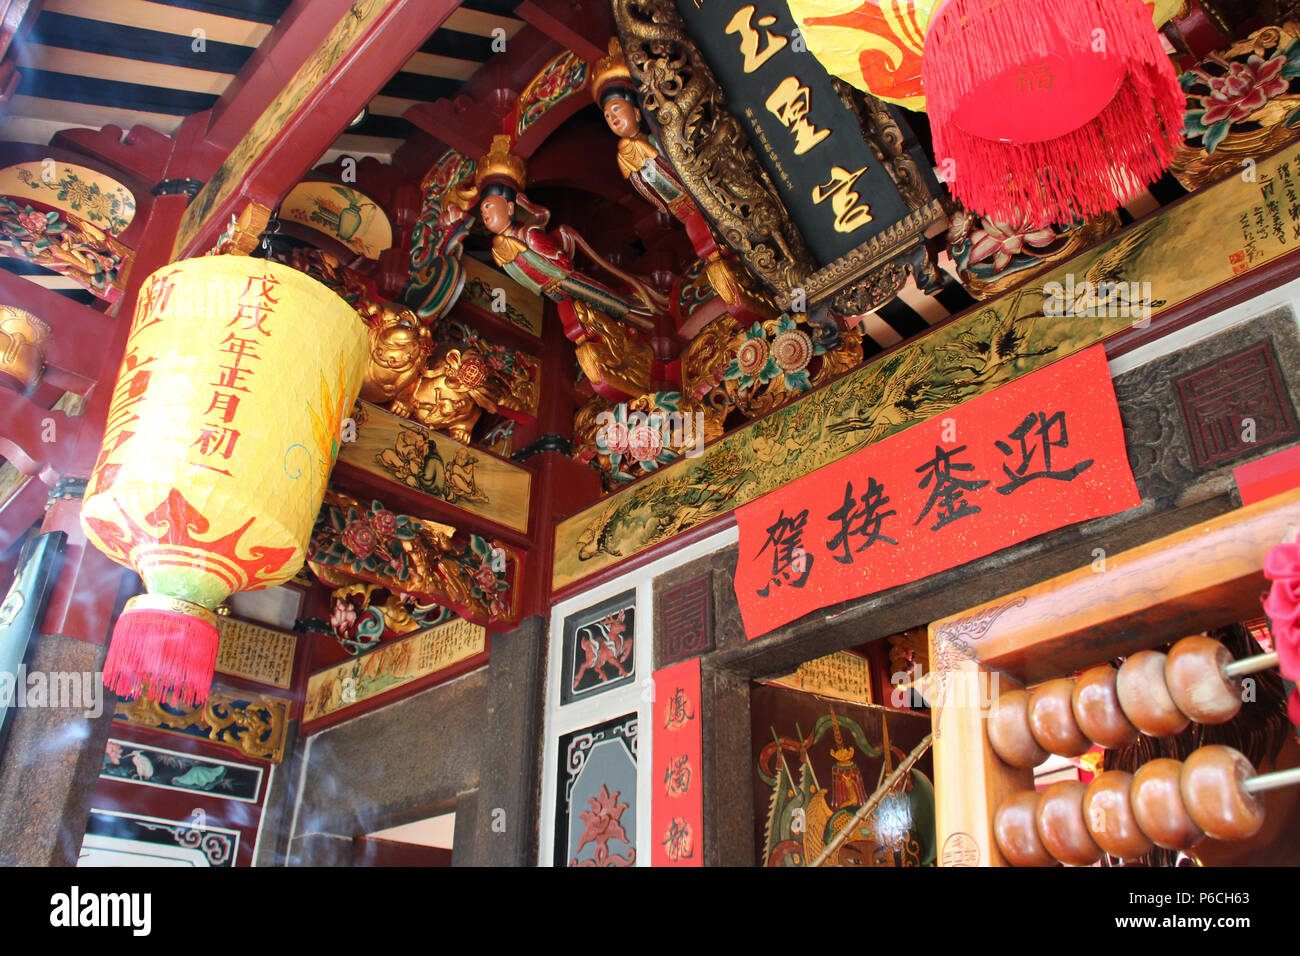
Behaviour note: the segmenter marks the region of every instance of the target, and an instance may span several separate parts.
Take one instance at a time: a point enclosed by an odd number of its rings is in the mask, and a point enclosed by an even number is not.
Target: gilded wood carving
[[[720,87],[690,38],[671,0],[614,0],[613,9],[631,74],[637,80],[643,108],[659,126],[665,153],[698,207],[711,219],[724,239],[765,283],[779,292],[801,286],[816,267],[769,178],[756,157],[738,120],[726,108]]]
[[[1057,267],[1031,284],[1019,288],[722,439],[698,458],[673,463],[641,482],[561,522],[557,528],[553,585],[562,587],[754,499],[869,444],[1086,347],[1292,251],[1292,233],[1300,224],[1300,208],[1272,207],[1260,191],[1270,181],[1282,194],[1300,178],[1300,151],[1294,148],[1258,163],[1258,183],[1229,178]],[[1044,316],[1045,305],[1057,314]]]

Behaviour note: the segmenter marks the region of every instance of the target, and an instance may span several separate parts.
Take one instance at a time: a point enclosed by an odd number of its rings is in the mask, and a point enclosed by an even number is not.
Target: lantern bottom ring
[[[153,610],[174,612],[184,614],[204,620],[213,627],[217,627],[218,617],[214,612],[198,603],[163,595],[145,593],[130,598],[124,606],[124,612],[135,610]]]

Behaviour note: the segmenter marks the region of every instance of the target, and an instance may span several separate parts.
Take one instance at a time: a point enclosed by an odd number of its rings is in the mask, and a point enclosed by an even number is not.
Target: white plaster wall
[[[562,735],[634,711],[638,713],[637,796],[636,852],[638,866],[650,866],[652,780],[651,725],[654,613],[653,579],[675,567],[720,550],[738,541],[738,531],[734,526],[554,606],[551,611],[544,725],[544,756],[539,820],[539,864],[551,867],[554,856],[558,745]],[[636,680],[627,685],[561,706],[560,684],[563,661],[562,639],[565,617],[633,588],[636,592],[636,619],[635,642]]]

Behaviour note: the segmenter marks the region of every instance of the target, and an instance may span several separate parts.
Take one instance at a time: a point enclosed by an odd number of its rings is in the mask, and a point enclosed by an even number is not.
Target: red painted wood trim
[[[82,426],[81,420],[69,418],[65,412],[44,409],[13,391],[0,388],[0,453],[22,473],[35,477],[52,487],[60,476],[69,472],[75,435]],[[48,441],[44,438],[52,433],[55,441]]]
[[[285,11],[212,107],[205,139],[228,152],[238,143],[293,76],[308,60],[351,7],[351,0],[296,0]]]
[[[72,300],[7,271],[0,270],[0,295],[5,303],[32,313],[51,326],[51,335],[46,347],[44,380],[56,383],[64,389],[85,394],[96,384],[104,359],[104,348],[112,336],[115,320],[95,309]]]
[[[138,125],[125,132],[115,124],[98,129],[73,129],[59,131],[51,140],[52,144],[94,159],[122,175],[133,177],[146,186],[146,197],[137,196],[137,218],[142,221],[146,218],[142,210],[142,198],[153,199],[147,191],[164,178],[163,174],[173,150],[173,139],[147,127]]]
[[[81,499],[59,499],[52,504],[41,527],[42,531],[62,530],[67,533],[68,539],[59,577],[55,584],[40,633],[56,633],[97,644],[106,644],[113,624],[119,589],[127,572],[88,542],[80,525]]]
[[[453,851],[450,849],[364,836],[354,837],[354,849],[353,866],[361,867],[452,867]]]
[[[567,0],[525,0],[515,10],[515,15],[536,28],[585,60],[593,62],[607,55],[607,41],[614,31],[608,3],[588,2],[580,5],[571,3]]]

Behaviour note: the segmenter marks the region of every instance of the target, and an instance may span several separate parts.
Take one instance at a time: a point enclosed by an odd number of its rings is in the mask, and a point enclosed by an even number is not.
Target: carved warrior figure
[[[551,211],[531,203],[522,192],[527,180],[523,160],[509,152],[509,136],[495,136],[492,150],[479,161],[476,179],[481,193],[480,214],[485,226],[493,233],[492,252],[495,263],[522,285],[559,303],[582,302],[613,317],[641,324],[652,314],[667,312],[668,302],[641,279],[621,271],[601,258],[575,230],[563,225],[552,234],[545,230]],[[572,259],[579,248],[604,270],[632,288],[636,302],[632,301],[577,269]],[[524,225],[515,222],[518,208],[530,214],[537,221]]]
[[[774,316],[775,310],[765,294],[749,287],[748,276],[726,257],[708,222],[650,134],[645,131],[635,87],[618,37],[612,37],[608,45],[609,55],[596,63],[591,86],[593,97],[602,110],[608,126],[619,139],[617,158],[619,170],[640,195],[658,209],[672,215],[682,223],[697,255],[704,261],[706,276],[715,293],[726,303],[730,313],[745,321],[762,321]]]

